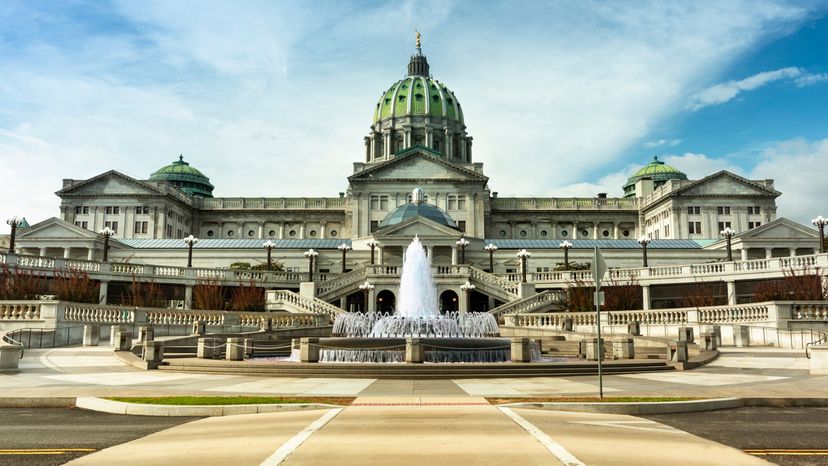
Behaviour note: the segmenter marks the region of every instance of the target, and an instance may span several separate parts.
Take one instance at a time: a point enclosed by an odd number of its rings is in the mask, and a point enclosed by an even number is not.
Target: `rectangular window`
[[[721,206],[717,207],[717,213],[720,215],[730,215],[731,213],[731,208],[728,206]]]
[[[371,195],[370,198],[370,207],[369,205],[370,210],[374,210],[387,211],[388,209],[388,195]]]
[[[461,195],[457,196],[457,210],[458,210],[462,211],[466,209],[466,196],[464,195]]]
[[[83,214],[89,214],[89,207],[87,206],[83,206],[82,211]]]
[[[761,226],[761,222],[748,222],[748,226],[750,230],[751,229]]]
[[[380,210],[385,211],[389,210],[388,209],[388,196],[384,195],[380,197]]]
[[[106,222],[105,223],[105,227],[108,227],[116,233],[117,233],[118,229],[118,222],[116,221],[108,221]]]
[[[139,234],[146,234],[148,230],[148,222],[146,221],[137,221],[136,223],[135,221],[135,226],[134,233]]]
[[[379,221],[372,220],[371,222],[370,220],[370,232],[372,233],[376,231],[378,229]]]
[[[688,232],[691,234],[700,234],[702,233],[701,228],[701,222],[688,222]]]
[[[463,232],[466,232],[466,221],[458,221],[457,224],[458,224],[458,228]]]
[[[731,222],[718,222],[718,227],[720,232],[726,228],[731,228]]]
[[[665,225],[664,228],[664,234],[665,238],[669,237],[670,235],[670,227],[669,225]]]
[[[759,215],[761,214],[761,210],[759,206],[750,206],[752,207],[748,207],[748,214],[751,215]]]
[[[75,214],[81,214],[82,212],[82,206],[76,206],[75,209]]]
[[[105,209],[105,214],[112,214],[112,206],[106,206]]]
[[[688,214],[693,215],[699,215],[700,213],[700,207],[698,206],[692,206],[688,207]]]
[[[88,222],[84,221],[78,221],[80,222],[75,222],[75,226],[77,226],[84,229],[87,229],[88,225]]]
[[[167,225],[166,228],[166,235],[168,238],[172,238],[173,229],[172,225]]]

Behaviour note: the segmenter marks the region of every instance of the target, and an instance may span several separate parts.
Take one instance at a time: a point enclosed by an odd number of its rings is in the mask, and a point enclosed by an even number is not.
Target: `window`
[[[718,228],[720,232],[726,228],[730,228],[731,226],[731,222],[718,222]]]
[[[521,237],[526,237],[527,235],[527,231],[525,230],[521,230],[519,234],[520,234]]]
[[[670,225],[665,225],[664,228],[664,234],[665,238],[668,238],[670,235]]]
[[[506,230],[501,230],[499,231],[499,235],[501,238],[505,238],[507,235],[507,234]]]
[[[134,227],[134,233],[139,234],[146,234],[148,230],[148,222],[146,221],[136,221]]]
[[[77,221],[79,222],[75,222],[75,226],[77,226],[84,229],[88,229],[88,222],[84,221]]]
[[[748,214],[751,215],[759,215],[761,214],[761,210],[759,206],[749,206],[748,209]]]
[[[253,238],[255,235],[255,231],[253,230],[249,230],[248,233],[248,237]]]
[[[433,143],[433,149],[437,151],[440,151],[440,141],[438,140],[434,140]]]
[[[548,232],[545,230],[541,230],[540,232],[540,236],[545,238],[546,237],[548,236]]]
[[[289,234],[290,237],[295,237],[296,235],[296,230],[292,230],[294,229],[290,230],[288,234]]]
[[[75,214],[81,214],[82,212],[82,206],[76,206],[75,209]]]
[[[701,228],[701,222],[688,222],[688,233],[691,234],[700,234],[702,233]]]
[[[118,206],[106,206],[105,209],[105,213],[108,214],[116,215],[120,213],[120,207]]]
[[[605,238],[609,237],[609,231],[607,230],[603,230],[602,232],[602,236]]]
[[[466,221],[458,221],[457,224],[458,224],[458,228],[463,232],[467,231],[466,230]]]
[[[372,233],[376,231],[378,229],[379,225],[379,221],[373,220],[371,221],[370,222],[370,232]]]
[[[466,195],[448,195],[448,200],[447,204],[448,210],[461,210],[459,211],[465,210],[466,199]]]
[[[762,223],[760,222],[748,222],[748,226],[750,230],[751,229],[761,226]]]
[[[147,215],[150,213],[150,207],[148,206],[140,206],[136,208],[136,214],[140,214]]]
[[[388,195],[370,195],[370,210],[374,210],[387,211],[388,209]]]
[[[581,236],[583,237],[587,237],[589,236],[589,232],[585,229],[581,230]]]
[[[717,213],[720,215],[729,215],[731,214],[731,210],[729,206],[721,206],[717,207]]]
[[[628,230],[624,230],[623,232],[623,236],[625,237],[629,237],[630,235],[630,231]]]
[[[172,225],[167,225],[166,228],[166,235],[169,239],[170,238],[173,236],[173,230]]]
[[[338,233],[337,230],[331,230],[329,234],[331,238],[332,237],[337,237]]]
[[[177,238],[183,238],[183,233],[181,229],[178,229],[177,232]]]
[[[269,230],[268,235],[270,237],[274,237],[276,233],[275,230]]]
[[[569,233],[567,232],[569,231],[563,230],[561,232],[561,236],[563,237],[567,237]]]
[[[82,214],[89,214],[89,207],[87,206],[83,206],[82,209]]]
[[[310,230],[309,235],[311,237],[316,237],[317,235],[317,231],[315,230]]]
[[[232,230],[228,230],[227,232],[227,236],[229,237],[233,237],[235,232]],[[170,228],[171,230],[171,227]]]
[[[118,229],[118,222],[116,221],[108,221],[106,222],[105,223],[105,227],[109,227],[112,230],[117,233]]]
[[[693,215],[699,215],[700,213],[700,207],[698,206],[692,206],[688,207],[688,214]]]
[[[213,237],[214,235],[214,231],[212,230],[208,230],[207,233],[207,237]]]

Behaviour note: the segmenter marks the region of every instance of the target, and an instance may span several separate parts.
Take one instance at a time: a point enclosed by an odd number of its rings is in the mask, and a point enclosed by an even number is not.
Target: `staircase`
[[[551,312],[565,310],[565,296],[563,292],[554,290],[547,290],[526,298],[511,301],[489,311],[492,314],[501,322],[506,314],[516,314],[546,312]]]
[[[332,322],[338,314],[346,312],[338,307],[317,298],[309,298],[287,290],[269,290],[267,293],[267,307],[268,311],[283,311],[291,313],[309,313],[327,315]]]
[[[474,284],[478,291],[491,296],[501,301],[510,302],[519,298],[519,283],[510,281],[502,278],[498,276],[473,267],[469,266],[469,281]]]
[[[364,266],[346,273],[338,275],[330,279],[321,282],[317,284],[317,288],[316,297],[321,300],[328,302],[337,300],[354,291],[366,278],[366,268]]]

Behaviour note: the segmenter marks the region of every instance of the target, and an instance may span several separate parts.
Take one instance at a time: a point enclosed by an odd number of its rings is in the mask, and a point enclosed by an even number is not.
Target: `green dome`
[[[459,229],[455,221],[451,218],[447,212],[434,205],[425,203],[421,199],[418,203],[415,197],[415,202],[404,204],[391,211],[379,224],[379,229],[398,224],[415,217],[423,217],[450,228]]]
[[[654,156],[652,162],[638,170],[638,171],[628,178],[627,183],[623,186],[625,197],[631,197],[635,196],[635,185],[640,179],[649,178],[654,182],[654,188],[663,185],[666,181],[674,179],[681,180],[687,180],[687,175],[674,167],[667,165],[662,161],[658,160],[658,156]]]
[[[444,84],[428,76],[408,76],[392,85],[388,90],[384,92],[375,107],[373,123],[393,117],[397,118],[407,116],[429,116],[433,118],[445,118],[463,123],[463,114],[461,106],[453,92],[448,89]]]
[[[214,186],[210,183],[209,178],[183,160],[183,156],[179,156],[179,160],[158,170],[151,175],[149,179],[152,181],[166,181],[176,186],[190,196],[195,196],[213,198],[212,193]]]

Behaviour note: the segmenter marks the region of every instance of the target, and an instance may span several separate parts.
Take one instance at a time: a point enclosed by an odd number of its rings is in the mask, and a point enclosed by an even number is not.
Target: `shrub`
[[[218,281],[212,280],[204,280],[197,283],[193,289],[193,305],[195,309],[206,310],[225,310],[225,304],[223,288]]]
[[[234,311],[264,311],[265,307],[264,289],[256,286],[256,281],[251,279],[247,285],[239,282],[239,286],[233,289],[231,297],[231,309]]]
[[[47,289],[47,282],[45,277],[30,271],[17,269],[11,270],[6,264],[2,264],[2,268],[0,268],[0,299],[9,300],[31,300],[38,299],[38,296],[45,293]]]
[[[121,304],[131,306],[138,307],[167,308],[167,299],[161,287],[158,283],[150,281],[145,282],[137,280],[135,275],[133,275],[131,284],[128,286],[126,295],[121,297]]]
[[[53,285],[53,293],[57,299],[73,302],[84,303],[99,303],[99,284],[90,278],[87,272],[75,269],[69,269],[67,270],[55,270]]]

